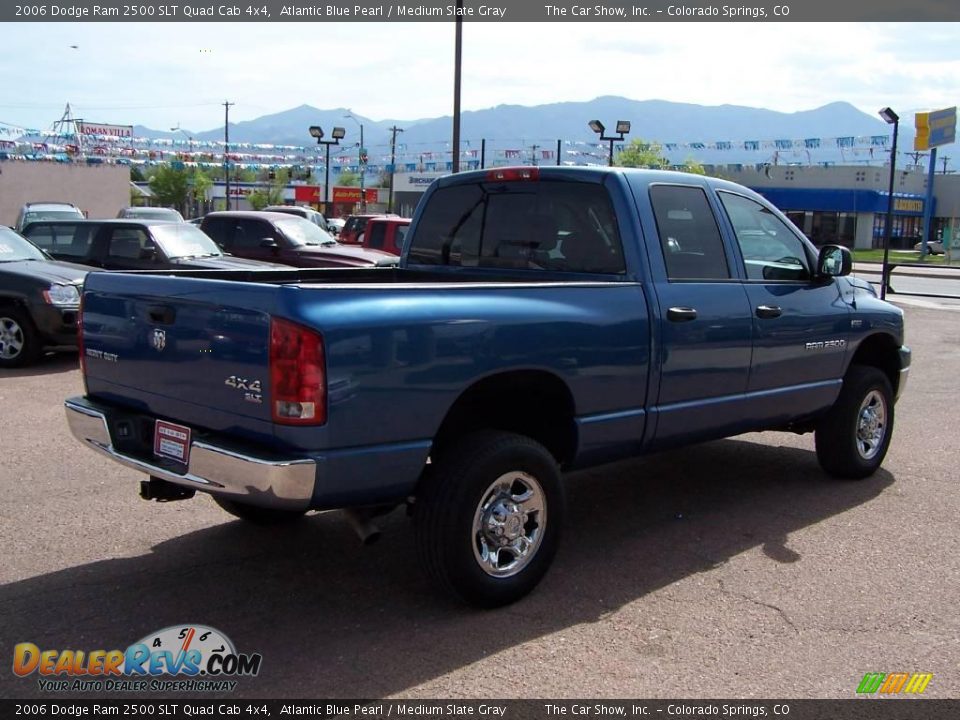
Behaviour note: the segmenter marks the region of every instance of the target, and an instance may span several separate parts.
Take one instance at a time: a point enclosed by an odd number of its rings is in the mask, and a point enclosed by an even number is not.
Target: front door
[[[846,356],[846,339],[850,330],[850,307],[843,301],[836,280],[815,278],[813,258],[808,246],[791,227],[768,208],[752,198],[722,190],[718,195],[737,239],[745,272],[744,287],[748,296],[754,324],[754,353],[748,387],[756,412],[770,421],[777,417],[800,414],[803,408],[813,410],[830,403],[838,390]]]

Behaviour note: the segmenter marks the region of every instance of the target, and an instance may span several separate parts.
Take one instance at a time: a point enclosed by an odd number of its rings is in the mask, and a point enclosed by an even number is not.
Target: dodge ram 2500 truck
[[[81,339],[85,395],[65,402],[72,433],[84,444],[145,475],[140,495],[165,502],[206,492],[229,513],[257,523],[292,521],[310,510],[345,509],[364,533],[375,513],[408,503],[425,568],[438,583],[470,603],[491,607],[516,600],[534,587],[552,562],[564,520],[563,471],[691,443],[758,430],[815,431],[815,451],[826,474],[847,478],[865,478],[880,466],[892,437],[895,399],[904,388],[910,361],[900,310],[878,299],[868,284],[850,276],[851,253],[838,245],[815,248],[785,217],[755,192],[729,182],[690,174],[599,168],[503,168],[447,176],[434,182],[417,208],[398,268],[90,274],[85,284]]]

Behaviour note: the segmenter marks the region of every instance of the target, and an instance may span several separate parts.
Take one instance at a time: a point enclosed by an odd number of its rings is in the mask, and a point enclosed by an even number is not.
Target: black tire
[[[31,320],[23,311],[10,307],[0,307],[0,367],[20,367],[34,362],[41,354],[41,347],[38,335]]]
[[[894,425],[894,400],[891,385],[886,375],[875,367],[854,365],[847,371],[838,400],[816,428],[815,441],[818,460],[822,468],[832,476],[848,479],[861,479],[872,475],[881,465],[889,447]]]
[[[525,436],[496,431],[481,431],[466,436],[433,458],[417,494],[414,509],[416,540],[421,560],[431,579],[468,604],[489,608],[510,604],[530,593],[547,571],[558,547],[564,516],[564,493],[557,461],[542,445]]]
[[[307,510],[289,510],[261,507],[248,504],[213,495],[210,497],[224,510],[234,516],[250,523],[263,526],[286,524],[299,520],[305,514]]]

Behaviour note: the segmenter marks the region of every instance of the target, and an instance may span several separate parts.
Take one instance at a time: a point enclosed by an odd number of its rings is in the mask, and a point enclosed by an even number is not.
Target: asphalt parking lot
[[[345,520],[336,514],[311,515],[293,527],[263,530],[230,518],[206,497],[162,505],[137,498],[138,475],[83,449],[68,435],[61,400],[83,392],[75,356],[51,357],[37,367],[0,374],[0,479],[4,499],[0,507],[0,650],[7,655],[0,674],[0,697],[47,697],[32,678],[14,678],[9,665],[14,644],[29,641],[42,648],[119,649],[160,628],[194,621],[221,629],[241,651],[263,653],[261,675],[242,680],[233,696],[283,699],[335,697],[465,698],[852,697],[865,672],[930,672],[926,697],[960,698],[960,484],[960,311],[928,304],[904,306],[914,363],[907,391],[897,407],[895,438],[883,470],[864,482],[840,482],[827,478],[816,465],[812,437],[773,433],[748,435],[594,470],[569,478],[569,523],[555,565],[535,594],[506,609],[477,613],[434,593],[417,564],[411,525],[400,511],[388,517],[380,543],[362,548]]]

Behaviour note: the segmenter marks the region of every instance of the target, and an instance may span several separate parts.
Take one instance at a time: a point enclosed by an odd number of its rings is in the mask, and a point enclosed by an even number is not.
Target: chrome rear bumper
[[[316,463],[313,459],[265,457],[253,455],[195,440],[191,442],[189,464],[182,474],[161,465],[116,451],[107,420],[110,410],[83,398],[72,398],[65,402],[67,421],[73,435],[85,445],[127,467],[190,489],[231,498],[241,502],[263,507],[296,510],[308,508],[313,494],[316,474]]]

